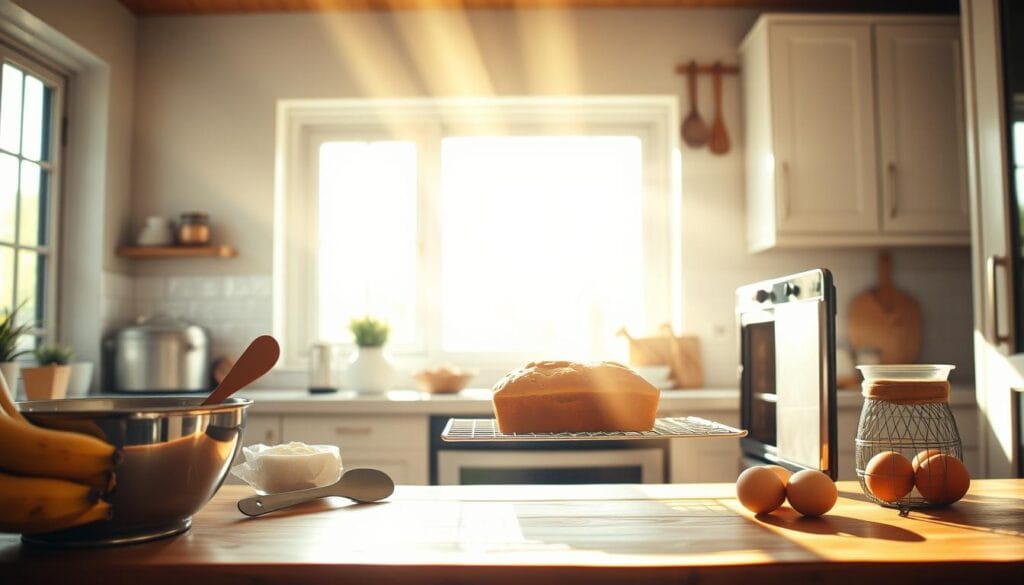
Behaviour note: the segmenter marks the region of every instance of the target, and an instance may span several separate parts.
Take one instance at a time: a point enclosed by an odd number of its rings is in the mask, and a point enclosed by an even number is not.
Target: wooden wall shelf
[[[225,245],[214,245],[208,246],[127,246],[118,248],[117,255],[121,257],[132,258],[148,258],[157,259],[180,258],[208,257],[223,258],[232,258],[238,255],[237,250],[231,246]]]

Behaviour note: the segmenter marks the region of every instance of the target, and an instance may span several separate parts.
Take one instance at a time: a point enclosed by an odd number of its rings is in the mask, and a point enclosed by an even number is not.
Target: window
[[[2,68],[0,75],[0,307],[21,307],[18,314],[23,322],[34,322],[40,326],[36,332],[39,336],[51,337],[55,331],[55,310],[57,230],[57,202],[60,151],[57,133],[62,110],[63,81],[60,76],[4,45],[0,45]]]
[[[616,331],[624,325],[639,332],[678,318],[678,203],[673,194],[676,100],[670,97],[613,98],[284,102],[279,107],[279,151],[275,279],[275,319],[289,363],[298,367],[309,345],[318,339],[351,344],[348,320],[368,313],[385,319],[393,326],[389,345],[393,353],[432,362],[448,360],[501,367],[536,358],[607,359],[616,357]]]

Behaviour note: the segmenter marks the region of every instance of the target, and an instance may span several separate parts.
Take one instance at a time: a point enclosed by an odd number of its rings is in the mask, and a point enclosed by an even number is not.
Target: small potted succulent
[[[0,315],[0,373],[3,377],[12,394],[12,400],[17,387],[20,365],[16,360],[21,356],[30,353],[30,349],[19,349],[19,341],[24,336],[30,335],[33,328],[31,323],[17,324],[17,318],[18,310],[23,306],[24,302],[13,309],[4,308]]]
[[[26,396],[30,400],[60,399],[66,396],[71,369],[68,365],[74,353],[70,347],[56,344],[52,345],[44,344],[37,348],[35,352],[37,367],[22,369]]]
[[[350,358],[347,376],[350,387],[359,392],[372,393],[381,393],[389,389],[394,375],[394,367],[384,352],[384,346],[388,338],[390,327],[385,321],[368,316],[350,320],[349,328],[354,337],[357,348]]]

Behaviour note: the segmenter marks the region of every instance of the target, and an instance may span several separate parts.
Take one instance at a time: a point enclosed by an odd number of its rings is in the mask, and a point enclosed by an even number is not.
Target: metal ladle
[[[263,335],[252,341],[224,378],[202,403],[202,406],[219,404],[239,390],[266,374],[276,363],[280,355],[280,347],[278,343],[272,336]]]
[[[394,484],[391,478],[383,472],[373,469],[357,468],[345,472],[337,482],[326,486],[267,495],[249,497],[238,502],[239,511],[249,516],[258,516],[295,505],[330,496],[339,496],[348,498],[361,503],[378,501],[391,495],[394,490]]]

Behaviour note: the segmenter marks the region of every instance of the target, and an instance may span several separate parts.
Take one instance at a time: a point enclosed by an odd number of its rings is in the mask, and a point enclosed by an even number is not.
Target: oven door
[[[829,270],[819,269],[752,284],[737,289],[737,314],[740,327],[740,349],[741,425],[748,430],[748,436],[740,440],[746,462],[775,463],[793,470],[808,468],[821,470],[835,479],[837,470],[835,384],[835,290]]]
[[[664,468],[665,452],[661,447],[631,449],[575,450],[442,450],[437,453],[437,480],[440,485],[501,484],[579,484],[602,483],[662,483],[665,477]]]

